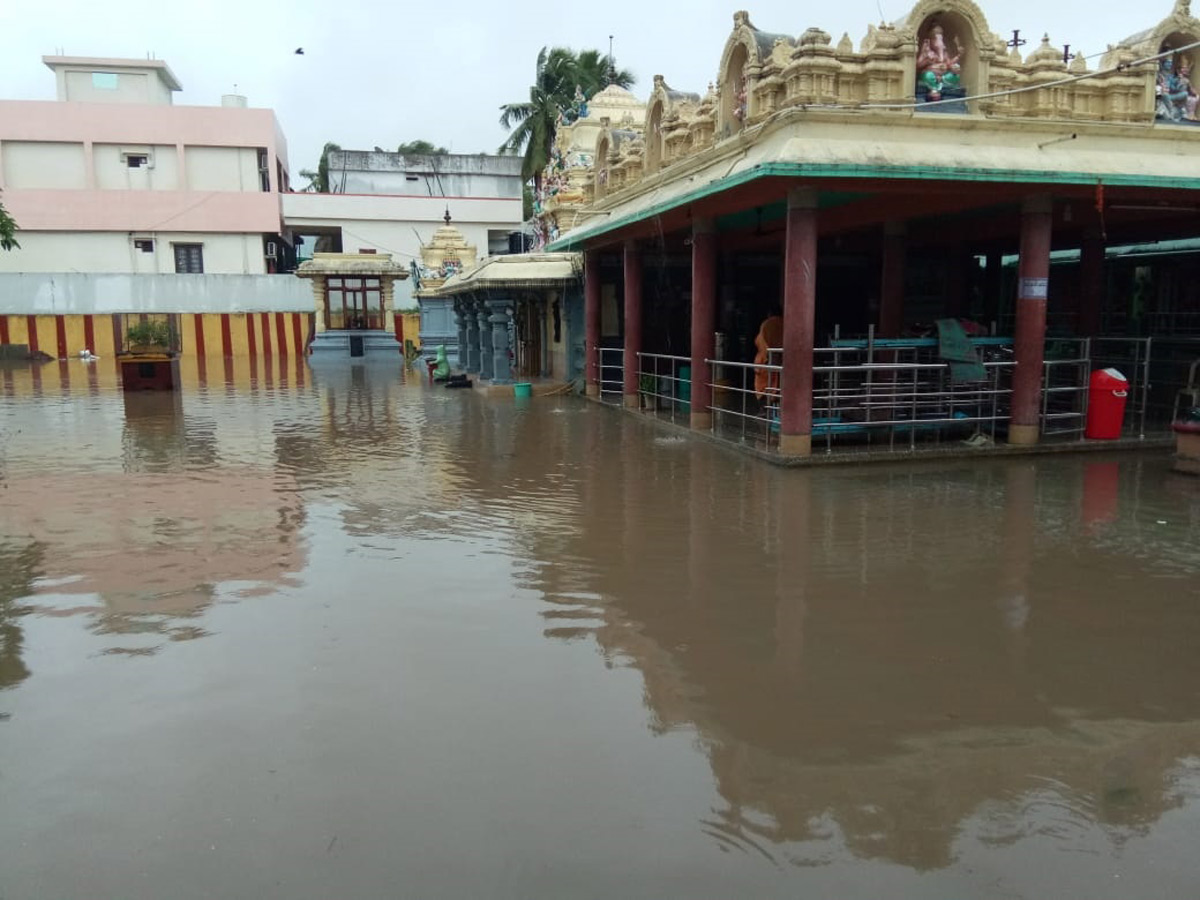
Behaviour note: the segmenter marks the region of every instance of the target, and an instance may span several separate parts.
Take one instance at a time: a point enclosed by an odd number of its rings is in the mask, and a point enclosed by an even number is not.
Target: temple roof
[[[978,128],[966,132],[953,117],[929,116],[918,119],[891,119],[888,129],[865,133],[855,120],[830,113],[787,111],[750,146],[729,145],[725,151],[706,155],[678,166],[675,177],[648,190],[607,198],[594,208],[601,214],[549,245],[552,250],[571,250],[598,236],[756,179],[774,177],[820,179],[900,179],[918,182],[932,180],[1037,184],[1095,184],[1200,189],[1200,178],[1193,156],[1177,152],[1176,138],[1168,132],[1142,132],[1120,143],[1107,140],[1112,126],[1048,121],[1039,128],[1025,123],[1019,131]],[[938,146],[937,164],[931,164],[928,147]],[[803,137],[797,137],[796,121],[804,121]]]
[[[632,92],[616,84],[611,84],[595,94],[588,102],[589,106],[589,118],[594,117],[593,109],[605,108],[639,109],[644,105]]]
[[[492,288],[531,288],[560,287],[569,282],[577,280],[582,274],[582,254],[565,252],[561,253],[539,253],[493,256],[484,260],[476,267],[454,275],[433,293],[443,297]]]
[[[296,271],[297,277],[308,278],[319,276],[386,276],[399,280],[406,279],[409,274],[408,269],[394,262],[390,253],[361,254],[331,253],[322,253],[318,252],[310,259],[301,264]]]

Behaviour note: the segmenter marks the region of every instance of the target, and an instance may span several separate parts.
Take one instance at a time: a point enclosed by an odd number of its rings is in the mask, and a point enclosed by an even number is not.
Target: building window
[[[202,244],[173,244],[176,273],[197,274],[203,273]]]
[[[91,75],[93,88],[100,90],[117,90],[119,85],[119,77],[117,73],[99,72],[93,72]]]
[[[353,330],[373,329],[378,330],[384,327],[384,309],[381,279],[372,277],[356,278],[329,277],[326,282],[325,313],[326,327],[332,330],[348,329]]]
[[[137,250],[146,253],[153,253],[155,248],[153,239],[134,239],[134,245]]]
[[[128,154],[125,158],[127,167],[132,169],[139,168],[148,167],[149,163],[149,159],[148,155],[142,154]]]
[[[260,177],[260,186],[262,192],[271,192],[270,179],[270,170],[268,158],[268,151],[264,148],[259,148],[257,152],[258,165],[258,169]]]

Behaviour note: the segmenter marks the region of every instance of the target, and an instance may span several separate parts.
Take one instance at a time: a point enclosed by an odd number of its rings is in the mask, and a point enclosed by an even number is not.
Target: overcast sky
[[[350,149],[395,148],[401,141],[423,138],[461,153],[494,152],[505,136],[497,121],[501,103],[526,100],[538,50],[544,45],[605,48],[612,33],[619,64],[638,76],[635,92],[644,98],[656,72],[679,90],[703,91],[714,79],[738,0],[608,0],[602,3],[448,2],[389,2],[385,0],[291,0],[278,4],[243,0],[207,0],[105,3],[94,0],[0,0],[0,96],[9,99],[54,99],[54,80],[39,58],[63,50],[67,55],[144,57],[149,53],[168,62],[184,87],[175,103],[208,106],[236,87],[253,105],[274,108],[289,142],[291,171],[313,167],[326,139]],[[1173,0],[1113,4],[1065,0],[999,0],[981,5],[993,31],[1009,36],[1015,27],[1031,40],[1027,53],[1046,31],[1058,47],[1067,42],[1091,55],[1137,31],[1156,24],[1171,12]],[[756,27],[798,35],[813,25],[828,31],[836,41],[847,31],[857,47],[869,24],[904,17],[913,5],[892,0],[853,0],[803,5],[792,0],[761,0],[748,9]]]

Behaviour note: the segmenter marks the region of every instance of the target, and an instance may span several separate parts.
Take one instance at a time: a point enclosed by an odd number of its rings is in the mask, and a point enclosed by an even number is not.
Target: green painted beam
[[[581,249],[588,241],[759,179],[771,177],[817,179],[850,178],[867,180],[932,181],[1043,185],[1094,185],[1101,182],[1107,187],[1135,187],[1200,191],[1200,177],[1186,178],[1113,174],[1095,174],[1046,170],[974,169],[956,167],[786,163],[763,164],[742,172],[716,180],[677,197],[651,206],[644,210],[608,221],[602,226],[577,236],[569,234],[548,245],[546,250],[554,252]],[[853,196],[844,192],[828,192],[832,195]]]

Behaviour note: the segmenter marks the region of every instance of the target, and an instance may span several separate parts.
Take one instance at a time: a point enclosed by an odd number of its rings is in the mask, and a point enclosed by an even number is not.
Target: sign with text
[[[1042,278],[1022,277],[1019,281],[1019,291],[1018,295],[1020,299],[1026,299],[1043,300],[1048,298],[1048,278]]]

